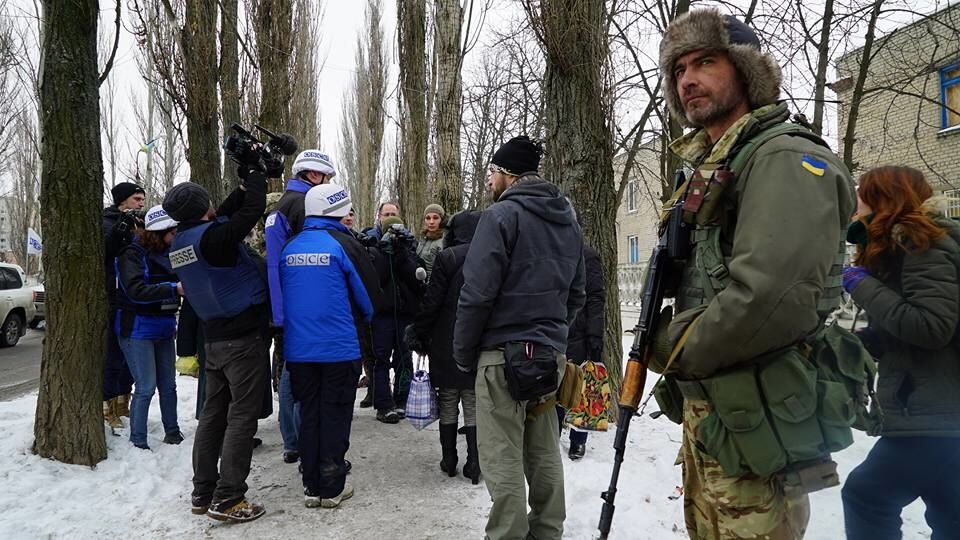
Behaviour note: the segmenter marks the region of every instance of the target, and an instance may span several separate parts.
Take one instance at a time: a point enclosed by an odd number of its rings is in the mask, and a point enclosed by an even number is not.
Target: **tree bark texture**
[[[318,67],[316,61],[316,53],[319,43],[319,21],[310,0],[301,0],[296,4],[294,18],[296,28],[289,79],[297,82],[291,87],[290,120],[289,124],[279,129],[289,132],[296,138],[302,149],[320,147],[318,117]]]
[[[185,98],[186,106],[185,112],[188,135],[187,160],[190,166],[192,181],[205,187],[216,204],[226,196],[226,188],[221,171],[221,133],[219,127],[217,34],[215,30],[217,23],[217,0],[186,0],[185,23],[182,32]]]
[[[293,46],[292,15],[293,11],[292,0],[261,0],[256,3],[255,20],[260,73],[261,92],[259,124],[275,132],[282,132],[288,130],[292,94],[290,76],[290,63]],[[283,179],[270,179],[270,191],[283,191]],[[287,170],[289,173],[291,160],[287,160]]]
[[[858,119],[860,106],[864,93],[864,89],[872,58],[872,51],[875,38],[877,22],[881,12],[884,0],[876,0],[872,8],[861,53],[859,68],[856,82],[852,94],[845,133],[843,140],[843,157],[844,163],[848,170],[852,172],[857,168],[857,164],[853,162],[853,151],[856,140],[856,127]]]
[[[43,207],[42,226],[46,234],[42,260],[46,269],[47,325],[34,430],[34,452],[43,457],[69,463],[93,466],[107,457],[101,405],[108,308],[102,283],[104,249],[100,224],[103,192],[103,170],[99,128],[99,105],[97,59],[97,27],[98,5],[95,0],[43,0],[43,70],[40,91],[42,138],[41,202]]]
[[[829,66],[830,34],[832,28],[834,12],[834,0],[825,0],[820,34],[817,44],[818,48],[817,69],[814,92],[814,106],[813,131],[820,136],[823,130],[823,122],[825,106],[824,99],[825,95],[827,70]]]
[[[604,0],[541,0],[538,9],[528,9],[546,52],[546,72],[544,78],[545,117],[547,152],[543,168],[547,178],[557,183],[572,200],[582,226],[585,242],[597,249],[601,260],[606,285],[604,356],[610,375],[613,395],[618,395],[622,377],[622,330],[617,272],[616,230],[615,226],[618,203],[612,161],[612,140],[609,99],[605,92],[604,71],[608,61],[606,26],[607,13]]]
[[[426,0],[405,0],[397,3],[398,13],[398,47],[400,88],[402,97],[401,116],[399,177],[396,185],[403,221],[412,231],[420,228],[422,212],[427,203],[427,179],[428,175],[427,148],[429,133],[429,110],[427,106],[428,85],[425,61],[426,13]]]
[[[435,103],[434,134],[435,171],[434,200],[442,205],[448,214],[459,211],[463,205],[463,179],[460,155],[460,134],[462,103],[462,62],[461,35],[463,11],[459,0],[435,0],[435,19],[434,48],[437,70],[436,76],[437,92]]]
[[[222,129],[224,136],[232,135],[231,124],[235,122],[241,123],[239,81],[239,66],[238,23],[238,0],[222,0],[220,18],[220,95],[223,123]],[[224,164],[224,184],[227,191],[239,182],[237,172],[233,162],[228,159]]]

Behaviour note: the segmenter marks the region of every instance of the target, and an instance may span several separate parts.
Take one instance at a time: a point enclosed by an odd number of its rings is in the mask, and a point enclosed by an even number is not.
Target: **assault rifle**
[[[669,218],[648,261],[641,302],[641,313],[634,331],[634,341],[630,351],[619,400],[619,414],[614,444],[615,454],[612,475],[609,487],[601,496],[604,502],[599,524],[600,539],[606,539],[609,533],[615,508],[614,504],[620,470],[624,457],[630,422],[636,412],[646,384],[647,367],[653,351],[652,345],[653,335],[658,326],[663,301],[668,291],[673,289],[676,281],[676,263],[690,257],[690,231],[682,219],[684,197],[680,196],[671,209]],[[679,190],[685,181],[684,171],[677,171],[674,188]]]

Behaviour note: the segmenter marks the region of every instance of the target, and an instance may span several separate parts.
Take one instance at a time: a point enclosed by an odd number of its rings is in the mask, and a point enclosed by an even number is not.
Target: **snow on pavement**
[[[298,536],[337,539],[372,537],[395,539],[460,539],[481,537],[490,502],[482,482],[475,486],[461,476],[450,478],[440,472],[437,423],[418,433],[407,423],[387,425],[377,422],[371,409],[356,409],[348,458],[354,463],[349,479],[357,494],[336,510],[304,508],[297,466],[283,463],[276,415],[261,421],[258,434],[265,444],[254,451],[248,496],[267,507],[267,515],[249,524],[222,523],[190,514],[191,450],[195,426],[196,379],[178,376],[179,420],[186,439],[180,446],[163,445],[158,402],[152,402],[149,423],[151,452],[137,450],[126,440],[127,430],[119,437],[107,435],[109,457],[93,469],[41,459],[31,453],[36,393],[0,405],[0,509],[0,538],[95,538],[129,534],[150,538],[177,536],[215,538],[286,538]],[[644,416],[633,420],[621,477],[611,539],[685,539],[681,499],[671,499],[681,481],[679,467],[674,466],[682,435],[678,425]],[[568,439],[565,431],[561,440],[566,482],[567,517],[565,539],[594,538],[601,505],[599,495],[608,485],[613,453],[613,431],[589,436],[586,458],[574,463],[567,458]],[[812,513],[807,539],[835,540],[843,537],[840,489],[834,488],[811,495]],[[916,502],[904,511],[904,537],[908,539],[931,537],[923,519],[923,503]],[[874,441],[862,435],[851,448],[836,455],[843,476],[864,459]],[[459,436],[460,468],[465,460],[465,441]]]

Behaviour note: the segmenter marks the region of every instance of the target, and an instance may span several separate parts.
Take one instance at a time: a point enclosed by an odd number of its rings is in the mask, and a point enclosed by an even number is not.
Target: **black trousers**
[[[372,347],[375,358],[374,369],[374,406],[378,411],[389,410],[406,401],[413,372],[412,355],[402,338],[404,328],[413,322],[410,317],[403,315],[395,317],[389,314],[379,314],[374,316],[372,323]],[[394,380],[393,391],[391,394],[389,374],[391,367],[394,371]]]
[[[294,398],[300,405],[300,424],[298,443],[303,472],[302,477],[304,486],[310,495],[325,498],[335,497],[343,491],[346,474],[344,457],[348,449],[356,391],[356,383],[361,371],[361,360],[325,363],[309,363],[287,362]]]
[[[194,484],[193,497],[210,498],[214,503],[242,498],[247,490],[246,479],[249,474],[253,448],[253,438],[257,430],[257,421],[263,406],[264,387],[269,389],[268,369],[266,363],[265,343],[259,331],[255,331],[246,336],[231,340],[205,343],[205,401],[196,432],[193,450]]]
[[[114,329],[114,323],[117,311],[113,311],[108,318],[109,325],[106,357],[104,367],[103,400],[107,401],[122,395],[126,395],[132,393],[133,378],[120,347]]]

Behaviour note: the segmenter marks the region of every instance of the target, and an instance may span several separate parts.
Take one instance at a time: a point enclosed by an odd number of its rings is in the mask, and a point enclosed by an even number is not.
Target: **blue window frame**
[[[628,236],[629,258],[629,264],[639,264],[639,242],[637,236]]]
[[[960,62],[959,62],[941,69],[940,73],[941,103],[943,104],[941,112],[943,129],[960,126]]]

